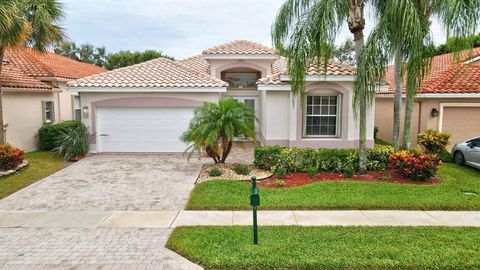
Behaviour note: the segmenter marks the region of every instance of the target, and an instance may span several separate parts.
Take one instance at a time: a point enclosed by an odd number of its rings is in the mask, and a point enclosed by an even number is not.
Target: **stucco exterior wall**
[[[417,140],[418,134],[428,129],[432,129],[439,130],[440,115],[434,118],[431,114],[432,109],[436,109],[440,111],[442,104],[463,103],[467,104],[476,103],[480,104],[480,98],[421,98],[416,100],[414,110],[412,125],[412,146],[417,146]],[[379,129],[378,137],[390,143],[393,141],[393,98],[377,97],[376,100],[375,124]],[[403,128],[405,105],[405,100],[403,98],[401,116],[401,134],[403,134]],[[472,115],[472,117],[480,117],[480,116],[476,116]]]
[[[303,132],[304,124],[303,106],[298,97],[292,102],[293,98],[291,92],[286,90],[276,91],[266,91],[266,98],[264,110],[266,111],[266,115],[265,132],[262,133],[262,143],[266,145],[277,145],[304,147],[350,148],[356,147],[358,144],[359,134],[358,121],[355,117],[355,113],[352,107],[353,82],[347,82],[335,83],[327,82],[309,82],[306,87],[306,94],[329,94],[340,95],[341,101],[339,119],[339,133],[337,137],[331,138],[326,137],[320,138],[305,137]],[[373,146],[373,128],[375,103],[367,112],[367,144],[369,147]]]
[[[6,129],[6,141],[26,151],[34,151],[38,149],[37,139],[35,137],[38,130],[43,124],[42,101],[53,101],[55,106],[55,119],[58,119],[58,105],[56,101],[57,94],[45,92],[41,93],[26,93],[4,92],[3,95],[3,107],[4,121],[8,125]]]
[[[262,78],[272,74],[271,69],[271,64],[275,61],[270,59],[263,60],[251,59],[209,59],[211,76],[221,79],[221,72],[229,69],[238,68],[249,68],[254,69],[260,72]]]
[[[82,121],[90,130],[92,134],[90,148],[90,152],[97,152],[95,135],[96,125],[96,107],[108,106],[111,107],[123,107],[127,106],[132,107],[150,107],[173,106],[182,107],[182,102],[186,107],[190,107],[192,102],[198,102],[198,104],[205,102],[217,102],[220,98],[220,93],[121,93],[117,92],[107,93],[101,93],[81,92],[80,95],[82,107],[88,106],[88,113],[84,113],[82,109]],[[95,105],[104,103],[109,105]]]

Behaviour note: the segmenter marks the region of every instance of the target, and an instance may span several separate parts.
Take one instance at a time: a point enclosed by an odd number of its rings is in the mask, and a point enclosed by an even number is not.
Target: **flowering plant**
[[[451,135],[451,133],[438,131],[436,130],[429,129],[424,132],[419,134],[418,138],[418,142],[430,153],[437,153],[443,150],[448,146]]]
[[[1,145],[0,146],[0,170],[5,170],[3,171],[14,169],[23,162],[24,158],[24,152],[20,149],[9,144],[3,144]]]
[[[400,151],[396,153],[390,155],[389,162],[390,168],[394,169],[403,176],[413,180],[426,181],[430,180],[434,176],[436,175],[440,161],[438,157],[434,155],[425,153],[419,150],[413,150],[409,151]]]

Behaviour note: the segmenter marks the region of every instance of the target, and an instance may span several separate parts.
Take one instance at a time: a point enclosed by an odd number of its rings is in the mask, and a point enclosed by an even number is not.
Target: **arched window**
[[[228,89],[235,90],[253,90],[257,89],[256,84],[257,80],[261,78],[261,72],[254,69],[248,68],[235,68],[226,70],[221,73],[221,79],[229,84]]]

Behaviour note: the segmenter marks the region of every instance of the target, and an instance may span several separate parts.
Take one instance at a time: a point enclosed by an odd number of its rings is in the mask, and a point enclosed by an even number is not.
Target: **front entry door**
[[[233,97],[234,99],[238,101],[243,102],[249,106],[254,112],[255,113],[255,117],[257,118],[259,114],[258,109],[258,105],[257,98],[253,97]],[[251,120],[254,121],[254,125],[257,132],[258,134],[258,122],[254,119]],[[240,136],[236,138],[239,140],[244,140],[243,136]]]

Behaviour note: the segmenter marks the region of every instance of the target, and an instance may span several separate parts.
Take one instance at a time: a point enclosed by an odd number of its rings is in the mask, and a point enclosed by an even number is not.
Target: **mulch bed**
[[[355,175],[351,178],[346,177],[340,173],[318,173],[315,178],[311,178],[305,173],[291,173],[280,179],[274,176],[258,182],[258,185],[267,188],[281,188],[302,186],[311,183],[325,181],[348,181],[371,182],[381,182],[401,184],[428,185],[438,184],[442,181],[437,177],[432,178],[430,181],[414,181],[399,175],[394,170],[388,170],[386,171],[371,171],[364,175]],[[283,181],[283,185],[278,185],[276,180]]]

